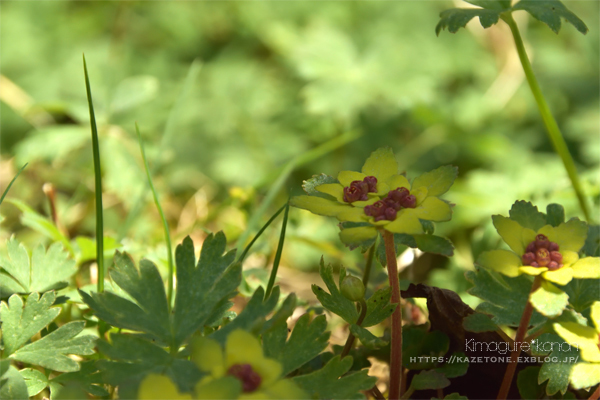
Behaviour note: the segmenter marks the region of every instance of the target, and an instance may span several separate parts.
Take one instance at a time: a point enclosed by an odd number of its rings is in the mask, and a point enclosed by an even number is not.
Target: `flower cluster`
[[[373,176],[368,176],[361,180],[356,180],[351,182],[349,186],[343,188],[343,194],[344,192],[343,201],[350,203],[357,201],[364,201],[368,200],[368,193],[377,193],[377,178]]]
[[[391,221],[396,220],[397,212],[403,208],[416,208],[416,197],[410,194],[410,191],[404,187],[399,187],[399,188],[392,190],[388,193],[387,197],[374,203],[373,205],[364,206],[364,211],[365,215],[373,217],[375,221],[387,220]]]
[[[336,179],[328,177],[327,182],[312,186],[307,195],[292,197],[291,204],[296,207],[308,210],[316,214],[336,217],[339,221],[346,222],[360,223],[360,225],[343,229],[340,236],[344,243],[353,246],[376,237],[378,230],[385,229],[389,232],[416,235],[425,233],[420,220],[439,222],[451,220],[452,210],[450,204],[438,198],[451,187],[457,174],[456,167],[445,166],[421,175],[410,182],[404,175],[399,173],[399,167],[391,148],[382,148],[373,152],[362,167],[362,172],[348,171],[341,171]]]
[[[543,267],[547,267],[549,271],[554,271],[562,267],[562,263],[563,259],[562,255],[559,251],[560,247],[557,243],[549,241],[545,235],[539,233],[534,241],[533,241],[527,246],[525,254],[522,257],[523,266]]]

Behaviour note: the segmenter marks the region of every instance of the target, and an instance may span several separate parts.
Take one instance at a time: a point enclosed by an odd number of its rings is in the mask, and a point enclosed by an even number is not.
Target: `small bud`
[[[365,182],[368,186],[368,192],[377,192],[377,178],[373,176],[368,176],[364,178],[363,182]]]
[[[385,219],[392,221],[396,219],[397,213],[396,209],[391,207],[389,207],[385,209]]]
[[[340,286],[340,290],[343,296],[352,301],[359,301],[364,298],[365,288],[362,282],[359,278],[349,275],[344,277],[342,281]]]
[[[227,374],[236,378],[241,382],[242,386],[242,390],[244,393],[248,393],[256,391],[260,385],[262,381],[262,377],[254,370],[250,364],[234,364],[228,369]]]
[[[522,261],[524,266],[532,265],[532,261],[533,263],[536,259],[536,255],[532,252],[526,252],[522,257]]]
[[[392,190],[388,193],[388,198],[389,198],[396,202],[401,202],[410,194],[409,190],[403,187],[399,187],[398,189]]]
[[[531,242],[527,247],[526,249],[526,253],[534,253],[536,249],[535,242]]]
[[[559,246],[558,244],[554,242],[550,242],[550,244],[548,248],[551,252],[555,252],[559,251]]]
[[[402,206],[406,208],[415,208],[416,204],[416,198],[414,195],[410,195],[406,197],[405,198],[401,203]]]
[[[550,262],[551,261],[550,256],[550,252],[545,248],[539,248],[536,253],[536,259],[538,264],[543,267],[547,266]]]
[[[551,260],[561,265],[563,257],[561,253],[557,251],[552,251],[551,250],[550,255]]]
[[[559,269],[560,267],[560,266],[557,262],[553,261],[550,261],[547,266],[547,267],[549,271],[553,271]]]
[[[366,215],[374,217],[377,217],[384,213],[386,206],[384,202],[380,200],[369,206],[364,206],[364,211]]]
[[[357,201],[364,201],[369,199],[365,190],[364,192],[359,186],[351,186],[343,188],[344,193],[343,200],[350,203]],[[359,180],[354,182],[360,182]]]
[[[535,244],[538,249],[543,248],[544,248],[548,249],[550,245],[550,242],[545,235],[541,234],[540,234],[536,236]]]

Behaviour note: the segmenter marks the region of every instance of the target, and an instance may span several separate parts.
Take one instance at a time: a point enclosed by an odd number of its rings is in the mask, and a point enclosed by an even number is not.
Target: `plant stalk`
[[[600,398],[600,384],[589,398],[588,400],[596,400]]]
[[[520,343],[522,343],[525,337],[533,311],[533,307],[528,297],[526,305],[521,318],[520,323],[515,336],[515,347],[511,354],[510,362],[507,366],[505,373],[497,398],[499,400],[503,400],[507,398],[516,369],[518,356],[520,355],[521,349]],[[535,277],[530,293],[530,296],[540,287],[542,279],[539,275]]]
[[[377,245],[377,240],[371,247],[368,252],[367,257],[365,268],[363,275],[362,281],[365,288],[366,290],[370,276],[371,269],[375,251],[375,249]]]
[[[555,119],[552,114],[548,105],[543,95],[526,52],[518,27],[511,14],[507,13],[501,17],[509,26],[514,39],[518,54],[520,60],[528,82],[538,107],[547,130],[548,135],[556,152],[557,152],[561,159],[578,199],[580,207],[587,221],[590,221],[590,214],[579,179],[574,161],[568,149],[567,145]]]
[[[352,348],[355,340],[355,336],[350,332],[340,357],[341,359],[348,355]],[[364,298],[360,300],[360,314],[355,325],[360,326],[366,316],[367,306]]]
[[[390,383],[389,400],[396,400],[400,399],[401,392],[402,368],[402,323],[401,298],[397,262],[393,234],[383,229],[383,235],[386,254],[388,272],[391,290],[391,303],[397,305],[392,315],[391,334],[390,369]]]

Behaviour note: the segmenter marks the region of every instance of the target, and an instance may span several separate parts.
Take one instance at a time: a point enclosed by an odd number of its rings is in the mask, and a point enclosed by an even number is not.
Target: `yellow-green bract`
[[[307,210],[319,215],[336,217],[339,221],[346,222],[364,223],[364,226],[346,228],[339,234],[345,244],[355,244],[374,238],[378,230],[383,229],[395,233],[415,235],[425,233],[420,220],[439,222],[451,220],[452,212],[450,204],[438,198],[451,187],[457,175],[457,167],[444,166],[423,174],[411,182],[403,175],[399,173],[399,167],[391,148],[380,148],[372,153],[363,166],[361,172],[351,171],[341,171],[337,177],[337,183],[326,183],[315,187],[316,191],[331,196],[328,198],[308,195],[296,196],[290,201],[293,206]],[[401,208],[393,220],[377,220],[365,213],[365,207],[385,198],[389,191],[405,187],[416,199],[415,208]],[[368,193],[368,200],[348,202],[344,200],[344,188],[348,187],[355,181],[361,181],[367,177],[375,177],[377,181],[377,191]]]

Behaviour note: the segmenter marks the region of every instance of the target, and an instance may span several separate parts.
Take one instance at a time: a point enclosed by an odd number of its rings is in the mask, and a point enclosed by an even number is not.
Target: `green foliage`
[[[443,29],[447,28],[449,32],[455,33],[462,27],[464,28],[469,21],[475,17],[479,17],[480,23],[484,28],[488,28],[497,23],[500,18],[502,18],[502,14],[520,10],[526,11],[538,20],[549,26],[555,33],[559,33],[561,26],[561,17],[570,23],[580,32],[584,34],[587,33],[588,29],[584,22],[568,9],[559,0],[521,0],[511,7],[510,1],[498,0],[466,0],[470,3],[482,7],[481,9],[451,9],[443,11],[440,15],[440,20],[435,28],[437,36]]]
[[[561,18],[563,18],[570,23],[580,32],[584,34],[588,33],[588,29],[584,22],[573,13],[567,9],[561,1],[555,0],[521,0],[511,9],[516,10],[525,10],[538,20],[546,24],[553,31],[558,34],[561,27]]]
[[[420,390],[441,389],[450,385],[450,381],[442,374],[436,371],[423,371],[413,377],[413,379],[410,386],[416,390]]]
[[[369,327],[380,323],[388,318],[395,311],[396,304],[390,304],[391,294],[391,290],[388,286],[387,288],[378,290],[366,300],[367,308],[367,313],[361,325],[363,327]]]
[[[496,325],[489,316],[481,313],[473,313],[465,318],[463,321],[463,327],[468,331],[477,333],[482,332],[494,331],[499,328]]]
[[[569,304],[576,311],[580,313],[591,306],[594,301],[598,301],[600,298],[600,288],[597,281],[592,279],[574,279],[570,282],[561,288],[569,296]]]
[[[530,301],[534,308],[543,315],[551,318],[560,315],[567,306],[570,297],[564,292],[549,282],[543,281],[541,285],[530,297]]]
[[[12,359],[37,365],[60,372],[78,371],[80,365],[68,356],[69,354],[84,355],[93,354],[93,349],[96,338],[92,336],[83,336],[75,337],[84,329],[85,321],[74,321],[66,324],[36,341],[25,345],[28,340],[56,318],[60,312],[60,308],[51,307],[56,297],[54,291],[46,292],[40,299],[38,293],[32,293],[24,304],[20,296],[15,294],[9,298],[8,303],[2,302],[0,307],[3,332],[4,352]]]
[[[432,357],[441,357],[448,351],[449,345],[449,340],[447,335],[439,331],[433,331],[427,332],[424,328],[411,326],[403,330],[403,346],[402,353],[403,365],[405,368],[418,370],[434,368],[437,364],[437,360],[432,362]],[[426,355],[430,357],[422,357]]]
[[[546,209],[546,222],[554,227],[556,227],[565,222],[565,214],[564,207],[558,204],[549,204]]]
[[[582,250],[586,255],[596,257],[600,256],[600,225],[588,225],[588,233],[585,244]]]
[[[353,323],[350,327],[350,331],[354,336],[358,338],[365,347],[371,349],[375,349],[383,347],[389,344],[389,342],[381,338],[377,337],[370,332],[364,328]]]
[[[302,187],[308,195],[321,197],[332,200],[334,198],[330,195],[326,194],[316,190],[315,188],[320,185],[324,184],[339,183],[337,179],[322,173],[323,174],[313,176],[312,178],[303,181]]]
[[[553,395],[560,391],[563,395],[566,391],[569,384],[569,375],[575,361],[579,359],[579,352],[575,346],[571,346],[556,334],[545,333],[536,340],[538,344],[553,343],[552,350],[549,355],[550,361],[544,363],[539,372],[538,383],[541,383],[547,380],[546,393],[549,395]]]
[[[0,273],[0,291],[5,296],[11,293],[43,292],[60,289],[66,287],[68,279],[77,271],[74,261],[70,259],[68,254],[63,251],[63,246],[59,243],[55,243],[46,251],[41,244],[34,248],[31,259],[24,245],[21,244],[12,236],[7,242],[7,256],[0,256],[0,266],[4,271]]]
[[[453,362],[448,362],[440,367],[434,369],[436,371],[443,374],[447,378],[453,378],[465,375],[467,372],[469,365],[468,358],[463,352],[458,352],[451,355],[449,359]]]
[[[293,381],[313,398],[348,399],[363,399],[366,397],[359,391],[371,389],[376,384],[376,378],[368,376],[366,370],[351,373],[344,375],[352,368],[353,361],[352,357],[348,356],[342,359],[338,356],[333,358],[321,369],[312,373],[293,378]]]
[[[516,201],[512,206],[509,212],[510,218],[518,223],[522,226],[537,231],[546,224],[546,217],[544,213],[538,211],[537,206],[534,206],[531,202],[521,201]]]
[[[1,375],[0,376],[0,398],[8,400],[20,400],[29,398],[27,385],[23,377],[15,367],[11,365],[9,360],[2,360],[0,366]]]
[[[493,321],[498,325],[503,325],[518,326],[522,314],[528,299],[532,284],[528,277],[522,275],[515,278],[504,277],[494,272],[488,271],[482,268],[476,268],[476,271],[467,271],[465,274],[466,279],[475,285],[469,291],[469,293],[480,298],[484,301],[478,305],[476,310],[485,314],[489,314],[493,316]],[[534,310],[531,320],[531,325],[535,326],[545,322],[545,317]]]
[[[8,193],[12,185],[15,181],[17,178],[25,168],[27,165],[27,163],[21,167],[21,168],[9,183],[6,187],[0,198],[0,204],[1,204]]]
[[[277,324],[272,330],[267,332],[263,337],[263,345],[266,356],[278,360],[283,366],[283,370],[282,375],[284,376],[295,370],[314,358],[327,347],[330,333],[325,331],[327,326],[325,316],[318,316],[310,321],[310,314],[305,314],[298,319],[291,334],[287,340],[288,332],[287,325],[284,320]]]
[[[539,373],[541,367],[533,366],[529,366],[520,371],[517,377],[517,384],[519,393],[523,399],[536,399],[541,397],[544,393],[544,386],[538,384],[537,380]]]
[[[349,323],[355,323],[358,318],[358,312],[356,308],[355,303],[343,296],[334,281],[333,276],[333,269],[331,265],[324,266],[324,261],[322,258],[319,272],[329,291],[329,293],[326,292],[316,284],[311,285],[312,290],[320,302],[325,308],[341,317]],[[345,276],[345,268],[340,273],[339,285]]]

